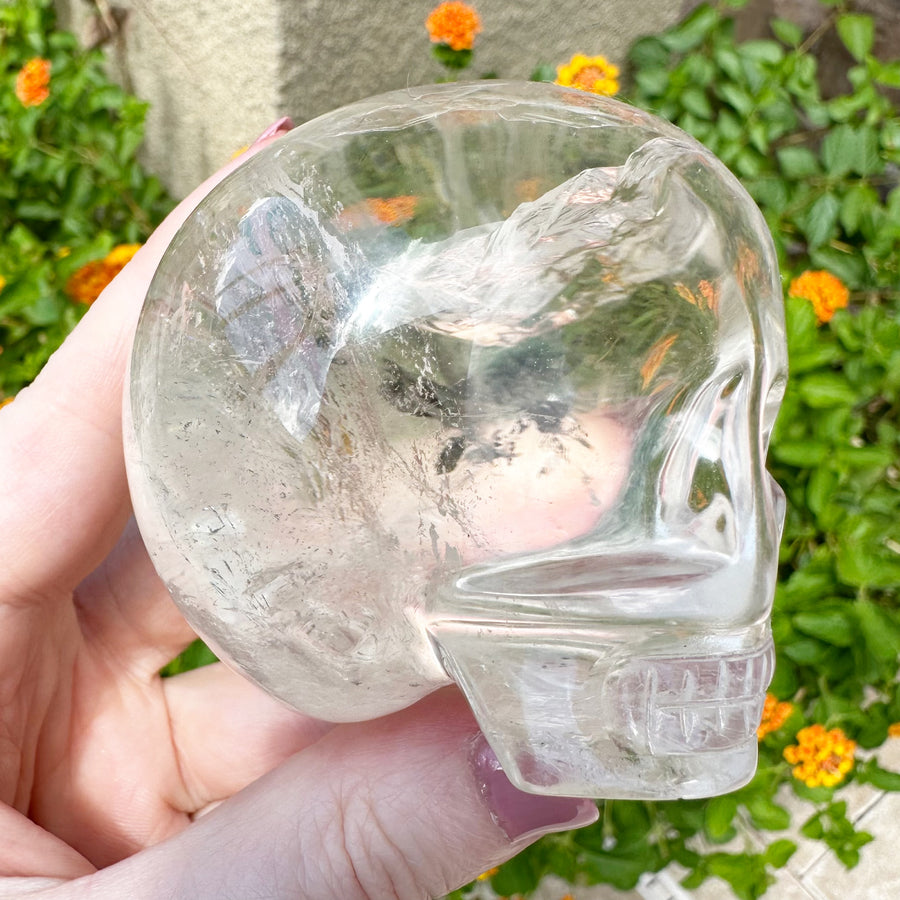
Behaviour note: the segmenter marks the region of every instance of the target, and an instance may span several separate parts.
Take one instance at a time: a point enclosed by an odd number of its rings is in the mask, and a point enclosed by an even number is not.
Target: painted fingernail
[[[595,822],[600,814],[596,805],[591,799],[540,795],[523,792],[514,786],[503,771],[496,756],[483,736],[480,734],[474,739],[470,756],[480,791],[494,821],[512,842],[531,841],[544,834],[582,827]]]
[[[267,139],[287,132],[294,128],[292,120],[288,117],[282,117],[264,130],[256,139],[253,143],[253,145],[257,144]]]

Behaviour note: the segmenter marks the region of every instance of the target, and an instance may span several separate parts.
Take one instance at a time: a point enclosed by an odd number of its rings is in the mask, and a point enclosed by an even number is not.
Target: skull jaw
[[[752,779],[757,763],[757,731],[766,689],[772,676],[774,656],[768,621],[727,632],[699,632],[696,623],[655,629],[627,625],[550,628],[545,625],[478,622],[434,620],[428,628],[446,669],[466,694],[482,730],[511,781],[522,790],[543,794],[615,799],[667,799],[707,797],[737,789]]]

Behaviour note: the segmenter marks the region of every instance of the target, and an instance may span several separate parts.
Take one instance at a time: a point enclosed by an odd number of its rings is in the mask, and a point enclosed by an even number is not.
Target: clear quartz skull
[[[360,721],[404,708],[452,679],[463,691],[512,782],[533,792],[601,797],[671,798],[713,795],[742,785],[755,771],[757,723],[773,665],[769,621],[783,508],[782,494],[764,469],[768,439],[783,391],[786,367],[780,283],[770,237],[757,207],[725,167],[680,130],[616,101],[550,85],[484,82],[407,89],[361,102],[308,122],[249,160],[207,197],[173,240],[148,292],[135,339],[125,406],[126,458],[137,520],[156,567],[189,621],[221,658],[294,708],[333,721]]]

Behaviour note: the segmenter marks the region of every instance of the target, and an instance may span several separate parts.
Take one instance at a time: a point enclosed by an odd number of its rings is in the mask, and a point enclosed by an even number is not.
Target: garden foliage
[[[100,51],[83,51],[72,34],[55,29],[51,0],[12,0],[0,4],[0,288],[0,401],[10,398],[34,376],[86,309],[93,295],[84,293],[84,279],[71,279],[86,265],[103,259],[117,245],[142,243],[171,206],[158,180],[145,174],[134,156],[142,140],[146,106],[109,80]]]
[[[639,40],[630,52],[628,101],[671,120],[704,143],[735,172],[763,211],[775,240],[785,284],[790,378],[768,465],[787,493],[788,511],[773,621],[778,663],[760,736],[760,764],[755,780],[738,792],[706,801],[607,801],[596,826],[543,839],[488,877],[499,894],[526,896],[548,872],[582,884],[603,882],[632,889],[642,874],[678,863],[689,888],[717,875],[741,898],[761,897],[795,849],[792,833],[822,841],[849,867],[872,837],[853,828],[841,790],[853,780],[889,790],[900,790],[900,775],[882,769],[868,752],[900,732],[900,601],[900,119],[894,91],[900,88],[900,63],[874,57],[874,21],[842,0],[823,0],[823,24],[808,34],[791,22],[774,20],[769,38],[736,42],[731,12],[742,0],[728,0],[717,6],[702,5],[671,30]],[[72,288],[87,266],[122,257],[121,247],[142,242],[170,205],[161,188],[135,161],[146,107],[106,79],[100,53],[80,51],[73,36],[54,30],[50,0],[11,0],[0,8],[0,402],[28,383],[86,308],[86,295]],[[470,64],[480,20],[453,2],[429,26],[437,61],[455,76]],[[569,84],[609,94],[618,88],[617,74],[602,57],[576,57],[564,69]],[[836,96],[822,96],[817,49],[835,34],[848,53],[847,84]],[[168,670],[175,673],[211,658],[199,644]],[[809,807],[802,821],[792,822],[783,798],[792,791]],[[541,66],[534,77],[554,78],[554,70]]]
[[[873,55],[875,23],[848,3],[823,1],[823,23],[809,34],[788,20],[771,21],[769,38],[737,42],[732,11],[745,3],[735,0],[715,6],[703,5],[667,32],[638,40],[629,55],[631,89],[621,98],[670,120],[705,144],[736,173],[765,215],[775,241],[784,280],[790,365],[789,385],[771,447],[769,467],[788,495],[788,510],[773,621],[778,663],[760,739],[760,762],[756,778],[743,790],[708,801],[601,801],[601,822],[589,829],[545,838],[490,876],[491,887],[503,896],[528,895],[543,875],[553,872],[575,884],[609,883],[623,889],[634,888],[641,875],[677,863],[689,889],[716,875],[740,898],[760,898],[796,848],[794,834],[824,842],[846,866],[853,867],[872,836],[854,829],[839,791],[850,782],[867,782],[878,789],[900,790],[900,774],[881,769],[870,752],[900,732],[900,694],[897,677],[900,638],[900,126],[895,90],[900,87],[900,61],[882,61]],[[836,96],[823,96],[817,49],[835,34],[848,53],[847,84]],[[792,824],[784,792],[795,792],[809,811]],[[554,70],[541,65],[534,77],[551,80]]]

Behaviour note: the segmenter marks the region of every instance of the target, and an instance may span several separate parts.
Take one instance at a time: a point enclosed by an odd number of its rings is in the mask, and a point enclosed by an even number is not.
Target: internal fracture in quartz
[[[737,787],[754,773],[757,724],[771,671],[770,610],[783,501],[763,466],[768,438],[783,387],[785,358],[779,279],[769,236],[753,203],[719,162],[675,128],[610,100],[545,85],[486,82],[406,91],[366,101],[308,123],[253,158],[205,200],[170,247],[148,295],[135,342],[126,410],[128,471],[138,521],[155,563],[189,621],[226,662],[301,711],[335,721],[361,720],[399,710],[452,679],[464,690],[484,732],[513,781],[528,790],[569,795],[643,797],[703,796]]]

